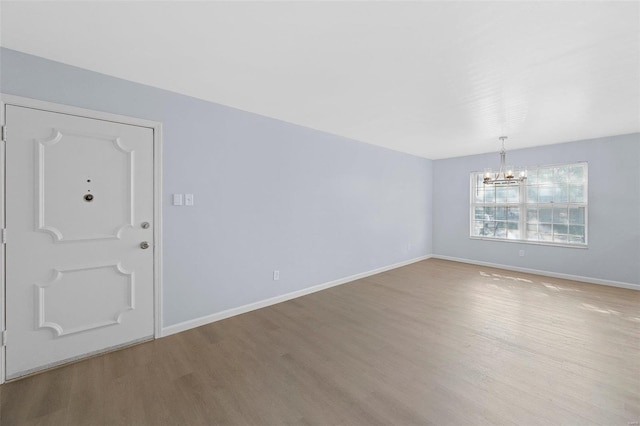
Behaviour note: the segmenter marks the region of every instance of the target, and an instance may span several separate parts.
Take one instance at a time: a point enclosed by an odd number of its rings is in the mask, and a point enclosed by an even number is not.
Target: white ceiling
[[[1,2],[1,44],[6,47],[99,72],[166,89],[381,146],[434,159],[499,150],[498,135],[509,134],[508,149],[640,131],[640,2],[171,2],[54,2]]]

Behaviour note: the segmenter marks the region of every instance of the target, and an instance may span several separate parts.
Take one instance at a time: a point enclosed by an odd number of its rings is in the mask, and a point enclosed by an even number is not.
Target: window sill
[[[489,238],[473,236],[469,236],[469,239],[473,240],[477,240],[497,242],[515,243],[533,245],[538,245],[547,246],[568,248],[579,249],[588,249],[588,244],[568,244],[549,242],[509,239]]]

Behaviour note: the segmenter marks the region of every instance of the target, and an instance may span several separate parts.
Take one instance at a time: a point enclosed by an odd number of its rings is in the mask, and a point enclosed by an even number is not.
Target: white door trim
[[[153,180],[154,214],[154,238],[155,244],[153,248],[154,266],[154,338],[161,338],[162,326],[162,177],[162,123],[148,120],[70,106],[0,93],[0,125],[5,126],[6,106],[12,105],[101,120],[149,128],[153,130],[153,157],[154,176]],[[6,295],[5,280],[5,245],[0,243],[0,331],[5,331]],[[0,216],[0,228],[4,228],[6,200],[5,195],[5,177],[3,171],[0,175],[0,197],[1,201]],[[5,346],[1,346],[0,355],[0,384],[5,383],[6,367],[6,361]],[[4,140],[0,145],[0,163],[5,170],[5,145]],[[7,129],[8,134],[12,131]]]

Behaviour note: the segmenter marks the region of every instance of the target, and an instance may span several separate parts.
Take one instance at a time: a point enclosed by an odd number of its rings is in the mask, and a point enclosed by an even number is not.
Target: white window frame
[[[527,203],[527,182],[518,185],[519,189],[519,203],[513,203],[495,204],[490,205],[485,203],[476,203],[474,191],[476,187],[477,175],[483,175],[482,171],[475,171],[470,173],[469,214],[469,238],[476,240],[552,246],[558,247],[579,248],[585,249],[588,248],[588,209],[589,202],[588,195],[588,162],[584,161],[575,162],[533,166],[528,168],[529,170],[580,165],[584,165],[586,178],[584,185],[584,202],[578,203],[567,202],[557,203],[571,207],[572,204],[580,207],[584,207],[584,221],[585,239],[584,243],[575,243],[531,240],[526,239],[527,225],[527,207],[537,206],[535,208],[553,208],[556,203],[552,202],[544,203]],[[518,207],[520,211],[518,224],[520,235],[526,238],[512,239],[505,237],[490,237],[474,235],[475,207]]]

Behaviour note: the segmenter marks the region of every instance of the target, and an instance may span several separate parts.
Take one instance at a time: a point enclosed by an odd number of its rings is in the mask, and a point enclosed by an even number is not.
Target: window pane
[[[564,203],[568,202],[569,197],[568,194],[568,188],[566,185],[562,185],[555,188],[554,193],[554,202],[559,203],[559,202]]]
[[[485,190],[485,203],[494,203],[495,201],[495,186],[493,185],[486,185],[484,186]]]
[[[475,207],[474,212],[474,218],[477,220],[484,220],[484,208],[482,207]]]
[[[557,167],[554,167],[554,175],[553,180],[555,184],[559,184],[560,185],[568,183],[568,167],[566,166],[561,166]]]
[[[552,234],[553,229],[552,228],[553,225],[549,224],[539,224],[538,227],[539,232],[545,234]]]
[[[484,190],[478,188],[473,194],[475,201],[475,203],[483,203],[484,201]]]
[[[572,202],[584,202],[584,186],[582,185],[570,185],[569,188],[569,201]]]
[[[553,168],[540,168],[538,171],[538,183],[541,184],[552,184],[553,182]]]
[[[541,208],[538,210],[539,222],[546,223],[551,223],[552,221],[552,208]]]
[[[565,235],[568,233],[568,226],[566,225],[558,224],[554,224],[553,227],[553,231],[554,235],[562,234]]]
[[[576,166],[571,166],[569,169],[569,182],[572,183],[581,183],[585,182],[585,169],[584,165],[578,165]]]
[[[553,201],[553,187],[547,185],[545,186],[540,186],[538,189],[538,202],[541,203],[549,203]]]
[[[507,236],[506,222],[495,222],[495,227],[494,236],[501,238],[506,238]]]
[[[538,221],[538,209],[536,208],[527,208],[527,222],[530,223],[537,223]]]
[[[568,212],[566,207],[554,207],[553,210],[553,221],[554,223],[563,224],[567,224],[568,222]]]
[[[538,239],[538,225],[536,224],[529,224],[528,222],[527,227],[527,240],[532,240],[537,241]]]
[[[553,242],[553,234],[547,227],[539,226],[539,230],[538,237],[539,241]]]
[[[474,221],[472,227],[472,235],[475,236],[481,236],[485,234],[483,232],[484,228],[484,222],[482,221]]]
[[[553,241],[556,242],[560,243],[564,243],[568,242],[568,235],[564,234],[555,234],[554,232],[554,236]]]
[[[500,220],[505,220],[507,216],[507,208],[505,207],[496,207],[495,212],[495,219]]]
[[[528,186],[527,189],[527,202],[530,203],[537,203],[538,201],[538,187],[536,186]]]
[[[520,239],[519,223],[517,222],[507,222],[507,238],[510,239]]]
[[[497,225],[497,223],[493,221],[485,221],[483,224],[483,228],[481,234],[481,235],[486,236],[492,237],[495,236]]]
[[[533,168],[535,169],[528,169],[527,172],[527,183],[531,185],[538,183],[538,173],[537,169]]]
[[[511,186],[507,188],[507,201],[510,203],[517,203],[519,202],[520,194],[520,187],[518,186]]]
[[[569,223],[574,224],[584,224],[585,211],[585,207],[571,207],[569,210]]]
[[[495,202],[498,203],[506,203],[507,201],[507,188],[503,186],[499,186],[495,188],[496,194],[496,198]]]
[[[512,221],[518,222],[520,217],[520,211],[519,207],[508,207],[507,210],[507,220]]]
[[[585,238],[584,236],[580,237],[580,236],[569,235],[569,243],[585,243]]]
[[[584,240],[585,232],[584,226],[576,225],[570,225],[569,228],[569,234],[573,236],[580,237]]]
[[[527,227],[527,239],[536,241],[539,239],[538,230],[538,225],[536,224],[528,224]]]

